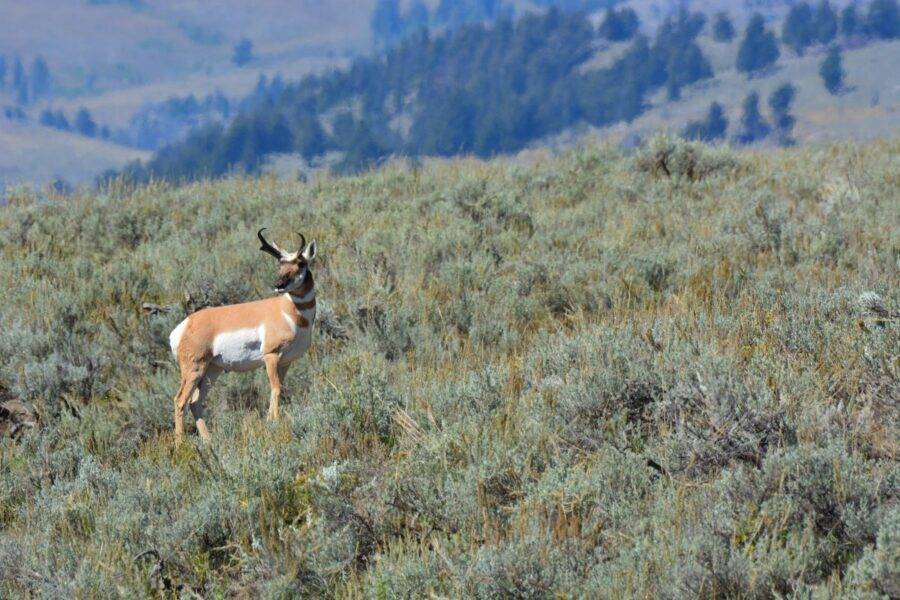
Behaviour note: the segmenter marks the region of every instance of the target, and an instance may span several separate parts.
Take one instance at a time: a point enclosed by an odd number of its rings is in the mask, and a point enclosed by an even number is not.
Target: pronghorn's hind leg
[[[281,356],[273,353],[264,355],[264,359],[271,390],[269,408],[267,416],[268,420],[274,421],[279,419],[280,413],[279,404],[281,392],[281,370],[278,364]]]
[[[214,367],[209,367],[195,390],[190,402],[190,409],[194,417],[199,435],[203,441],[210,441],[210,435],[205,422],[203,405],[208,395],[210,388],[221,371]]]
[[[179,390],[174,399],[175,442],[177,447],[183,440],[184,434],[184,410],[187,403],[192,398],[199,387],[206,370],[205,365],[199,364],[182,367],[181,384]]]

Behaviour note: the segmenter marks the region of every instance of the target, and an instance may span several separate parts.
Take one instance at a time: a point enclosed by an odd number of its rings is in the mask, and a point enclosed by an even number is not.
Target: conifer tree
[[[791,107],[796,94],[796,88],[789,83],[784,83],[771,94],[768,100],[768,103],[772,113],[774,127],[778,135],[778,140],[780,145],[785,146],[793,145],[794,141],[791,134],[796,120],[790,113]]]
[[[801,2],[792,6],[783,24],[781,38],[783,43],[795,51],[798,55],[802,55],[807,47],[812,43],[814,35],[813,24],[813,14],[810,5],[806,2]]]
[[[900,37],[900,11],[897,0],[873,0],[869,7],[866,18],[865,28],[867,33],[873,37],[883,39],[892,39]]]
[[[97,131],[97,127],[90,113],[86,108],[82,107],[76,114],[74,126],[76,131],[81,134],[88,137],[94,137]]]
[[[239,67],[241,67],[247,64],[253,60],[253,44],[248,38],[243,38],[233,47],[233,54],[231,59],[232,63]]]
[[[378,0],[372,16],[370,25],[376,40],[383,44],[390,44],[397,40],[402,33],[403,27],[403,23],[398,0]]]
[[[838,22],[837,15],[835,11],[828,0],[821,0],[814,11],[812,27],[814,38],[817,43],[823,44],[827,44],[833,41],[837,34],[838,30]]]
[[[763,118],[759,109],[759,96],[757,92],[752,92],[745,99],[743,103],[743,110],[740,127],[740,131],[736,137],[736,141],[743,144],[750,144],[764,138],[770,133],[771,127]]]
[[[840,27],[842,35],[846,37],[849,37],[859,33],[860,27],[860,22],[858,12],[855,4],[850,4],[842,10]]]
[[[692,139],[704,141],[714,141],[725,137],[728,125],[728,121],[724,114],[722,106],[718,102],[713,102],[710,106],[707,114],[704,120],[690,122],[686,127],[683,133],[683,137],[687,139]]]
[[[632,38],[637,31],[639,26],[639,20],[637,14],[631,8],[624,8],[620,10],[609,8],[606,12],[604,20],[599,27],[598,34],[603,37],[611,41],[624,41]]]
[[[841,51],[836,45],[831,47],[820,67],[819,72],[825,86],[831,95],[835,95],[843,89],[845,73],[843,69]]]
[[[29,98],[28,95],[28,83],[26,73],[20,57],[16,56],[14,61],[12,75],[12,86],[16,94],[17,102],[20,104],[27,104]]]
[[[37,56],[34,60],[31,67],[29,80],[31,88],[31,99],[37,99],[44,96],[49,93],[51,85],[51,79],[49,69],[45,61],[41,56]]]
[[[774,34],[766,28],[763,16],[757,13],[751,19],[745,31],[745,36],[738,53],[736,66],[739,71],[749,74],[757,72],[775,63],[780,55]]]
[[[734,27],[726,12],[720,12],[716,14],[713,26],[713,36],[716,42],[730,42],[733,40],[735,33]]]
[[[422,0],[414,0],[403,18],[403,26],[405,33],[410,33],[428,26],[430,15],[428,8]]]

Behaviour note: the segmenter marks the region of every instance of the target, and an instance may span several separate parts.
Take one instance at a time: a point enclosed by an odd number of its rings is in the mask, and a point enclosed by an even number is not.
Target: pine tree
[[[832,46],[820,67],[819,73],[827,90],[834,96],[843,89],[845,73],[843,69],[841,52],[838,46]]]
[[[7,65],[5,57],[2,55],[0,55],[0,89],[4,89],[6,81]]]
[[[39,123],[46,127],[55,127],[55,115],[50,109],[46,109],[40,113],[39,119]]]
[[[734,27],[726,12],[720,12],[716,14],[713,26],[713,36],[715,41],[724,43],[733,41],[735,33]]]
[[[837,34],[838,30],[838,19],[835,11],[828,0],[821,0],[814,11],[812,27],[814,35],[815,41],[821,44],[827,44],[833,41]]]
[[[855,4],[850,4],[841,11],[841,32],[845,37],[849,37],[859,33],[860,27],[860,21]]]
[[[22,87],[26,80],[25,70],[20,57],[16,56],[14,60],[12,85],[16,88]]]
[[[28,100],[28,83],[26,73],[20,57],[16,55],[13,66],[12,82],[13,88],[16,94],[17,102],[20,104],[27,104]]]
[[[376,40],[383,44],[390,44],[396,41],[402,33],[403,29],[403,19],[402,21],[398,0],[378,0],[370,22],[370,26]]]
[[[45,61],[41,56],[37,56],[32,63],[29,80],[31,85],[31,98],[37,99],[49,93],[51,86],[51,79],[49,69]]]
[[[294,126],[294,149],[302,155],[306,160],[310,160],[314,157],[323,154],[327,149],[327,137],[317,117],[313,115],[303,115]]]
[[[62,110],[57,110],[55,117],[56,125],[58,128],[66,131],[70,130],[70,125],[65,115]]]
[[[624,8],[620,10],[609,8],[606,12],[604,20],[599,27],[598,34],[603,37],[611,41],[624,41],[632,38],[639,28],[639,20],[637,14],[631,8]]]
[[[796,88],[789,83],[784,83],[771,94],[768,100],[768,103],[773,115],[774,126],[778,134],[779,144],[783,146],[793,145],[794,141],[791,135],[795,122],[795,118],[790,114],[791,106],[796,94]]]
[[[898,6],[897,0],[873,0],[869,7],[866,19],[865,29],[868,34],[874,37],[882,39],[892,39],[900,37],[900,10]]]
[[[745,144],[749,144],[764,138],[769,134],[771,127],[766,123],[761,114],[759,108],[759,95],[755,92],[751,92],[745,99],[743,103],[743,112],[741,120],[741,129],[735,139],[740,143]]]
[[[750,74],[757,72],[775,63],[780,55],[774,34],[766,29],[764,17],[757,13],[751,19],[746,29],[745,36],[738,53],[736,66],[739,71]]]
[[[723,139],[727,133],[728,121],[724,113],[722,106],[717,102],[713,102],[710,107],[706,121],[708,139],[712,140]]]
[[[247,64],[253,60],[253,44],[248,38],[243,38],[234,46],[231,60],[236,66],[241,67]]]
[[[794,50],[798,55],[802,55],[805,49],[812,43],[814,35],[813,24],[813,14],[810,5],[806,2],[801,2],[792,6],[783,24],[781,38],[783,43]]]
[[[53,111],[49,109],[47,109],[41,112],[39,119],[40,124],[49,127],[61,130],[69,130],[70,128],[69,124],[62,110]]]
[[[97,131],[97,127],[89,111],[82,106],[76,114],[74,126],[76,131],[82,135],[89,137],[94,137]]]
[[[28,85],[23,85],[16,89],[16,100],[17,104],[21,105],[25,105],[29,103]]]
[[[704,120],[700,121],[693,121],[688,124],[682,134],[684,138],[705,141],[713,141],[724,138],[727,130],[728,121],[724,114],[724,110],[719,103],[713,102],[710,106],[707,114]]]
[[[427,27],[430,19],[430,14],[428,8],[422,0],[414,0],[403,19],[404,23],[404,29],[407,34]]]

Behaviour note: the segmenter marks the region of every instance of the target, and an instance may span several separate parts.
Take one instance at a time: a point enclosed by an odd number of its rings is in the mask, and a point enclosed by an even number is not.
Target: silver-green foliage
[[[897,596],[898,360],[900,149],[896,142],[747,154],[660,138],[633,157],[593,145],[533,165],[458,161],[413,168],[397,163],[366,175],[307,184],[269,179],[231,180],[172,188],[159,184],[42,202],[20,192],[0,215],[0,400],[15,396],[34,406],[41,425],[15,440],[0,440],[0,596],[86,597],[189,596],[298,597],[655,597]],[[253,240],[262,225],[286,243],[297,229],[320,243],[317,279],[322,314],[312,350],[287,376],[285,418],[274,426],[261,419],[267,388],[264,373],[223,376],[213,390],[209,410],[214,442],[173,448],[170,420],[177,375],[167,344],[168,332],[189,310],[267,296],[276,273]]]

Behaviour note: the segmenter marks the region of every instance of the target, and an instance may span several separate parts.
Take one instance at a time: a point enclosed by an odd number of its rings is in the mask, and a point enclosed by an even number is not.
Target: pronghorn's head
[[[275,244],[268,241],[261,235],[265,228],[258,231],[258,237],[261,243],[260,250],[268,253],[279,260],[279,277],[275,284],[275,290],[280,293],[289,292],[298,288],[305,282],[308,276],[310,266],[316,256],[317,247],[315,240],[307,244],[304,236],[300,233],[301,242],[299,250],[293,253],[284,251]]]

